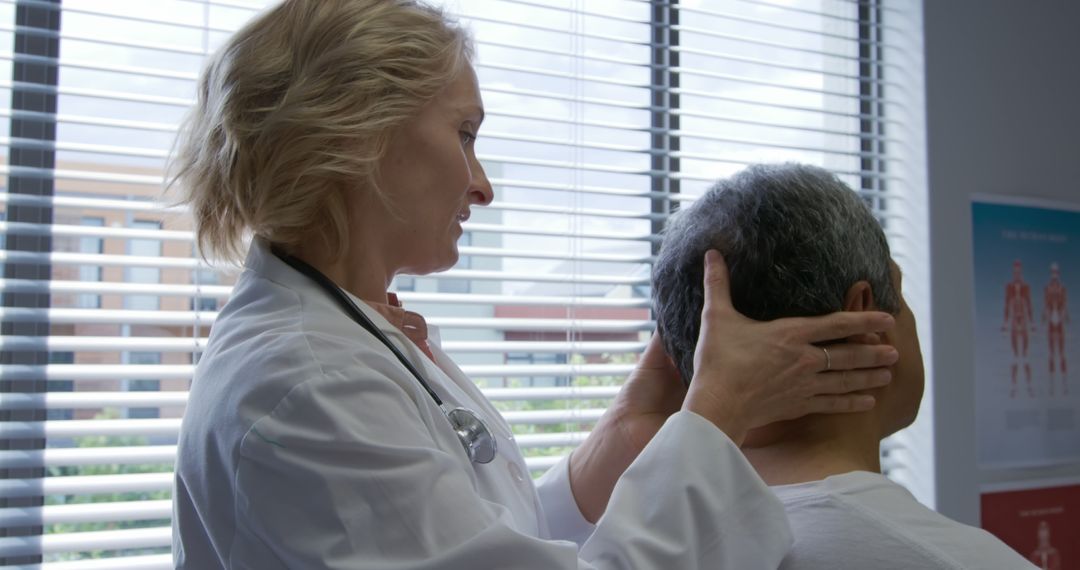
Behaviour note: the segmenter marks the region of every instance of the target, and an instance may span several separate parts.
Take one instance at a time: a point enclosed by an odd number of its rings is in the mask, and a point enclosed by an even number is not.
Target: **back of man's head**
[[[754,165],[729,178],[720,180],[702,197],[670,218],[665,229],[662,248],[653,269],[652,290],[658,328],[668,351],[686,382],[692,378],[694,352],[699,333],[703,298],[703,260],[706,250],[718,249],[729,267],[732,303],[739,312],[758,321],[783,317],[820,315],[842,310],[848,289],[859,280],[869,283],[877,309],[896,314],[902,305],[893,280],[890,251],[882,229],[860,196],[825,169],[798,164]]]

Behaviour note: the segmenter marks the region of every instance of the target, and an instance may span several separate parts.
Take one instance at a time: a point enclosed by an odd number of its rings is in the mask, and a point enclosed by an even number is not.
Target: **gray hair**
[[[889,247],[882,229],[862,199],[835,176],[822,168],[797,164],[753,165],[729,178],[718,181],[704,196],[669,219],[652,276],[652,295],[659,333],[685,382],[690,382],[703,302],[703,261],[706,250],[717,249],[724,257],[729,269],[732,303],[741,314],[756,320],[771,320],[784,317],[821,315],[841,310],[849,287],[860,280],[869,282],[878,308],[896,314],[901,304],[892,279]]]

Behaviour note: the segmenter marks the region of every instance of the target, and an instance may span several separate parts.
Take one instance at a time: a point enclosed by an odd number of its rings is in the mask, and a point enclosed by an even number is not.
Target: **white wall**
[[[1080,203],[1080,8],[1080,3],[1069,0],[924,0],[924,11],[931,268],[933,398],[936,464],[936,506],[940,512],[969,524],[978,524],[978,484],[983,483],[1080,475],[1080,464],[1050,469],[983,471],[976,468],[971,286],[972,282],[970,199],[972,193],[1033,197]]]

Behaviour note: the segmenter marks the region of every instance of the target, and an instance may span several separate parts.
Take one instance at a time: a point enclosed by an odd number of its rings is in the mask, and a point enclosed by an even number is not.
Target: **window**
[[[154,379],[133,379],[125,381],[125,392],[156,392],[161,390],[160,380]],[[127,356],[127,363],[133,365],[161,365],[161,354],[154,352],[129,352]],[[134,419],[148,419],[160,417],[160,409],[153,407],[135,406],[126,409],[126,417]]]
[[[437,291],[440,293],[454,293],[465,294],[470,292],[470,281],[466,278],[451,278],[441,277],[436,280],[437,284]],[[462,253],[454,269],[454,273],[448,273],[448,276],[456,275],[460,275],[462,270],[467,270],[472,268],[471,257],[466,253]],[[467,252],[472,242],[472,233],[465,231],[459,239],[459,248],[464,248]]]
[[[903,266],[917,249],[920,171],[918,117],[910,98],[919,90],[919,14],[893,0],[686,0],[680,2],[532,0],[447,0],[479,39],[477,66],[488,114],[477,148],[497,197],[491,207],[474,209],[461,244],[462,261],[446,276],[399,277],[394,284],[403,302],[441,328],[444,348],[495,402],[514,430],[535,475],[579,443],[613,397],[650,335],[648,275],[661,227],[671,210],[701,194],[712,180],[758,160],[798,160],[832,167],[867,198],[881,216]],[[19,491],[0,495],[0,520],[28,520],[3,529],[0,567],[123,556],[135,567],[170,568],[170,498],[172,453],[192,372],[236,273],[207,267],[194,255],[190,218],[158,202],[165,162],[206,54],[268,3],[263,0],[66,0],[62,2],[0,1],[0,72],[11,79],[0,83],[0,149],[7,159],[0,176],[5,279],[25,290],[4,289],[4,328],[0,391],[18,396],[0,400],[0,479],[16,481]],[[888,465],[901,467],[912,446],[898,440]],[[65,251],[48,239],[50,233],[73,242]],[[94,482],[108,484],[107,494],[90,494]],[[905,265],[906,289],[919,294]]]
[[[161,257],[162,245],[159,239],[138,237],[129,239],[127,255],[132,256],[156,258]],[[126,268],[125,283],[155,284],[161,283],[161,269],[153,266],[136,266]],[[160,306],[160,298],[154,294],[130,294],[123,297],[125,309],[144,310],[158,310]],[[130,223],[129,227],[138,230],[148,230],[151,235],[161,229],[161,222],[155,221],[135,220]]]
[[[91,262],[83,265],[79,266],[78,281],[86,283],[100,282],[102,278],[102,267]],[[79,240],[78,252],[88,254],[103,254],[103,241],[101,237],[93,236],[81,236]],[[101,307],[100,295],[83,293],[78,296],[75,303],[78,308],[92,309]],[[83,217],[81,222],[83,226],[104,227],[104,219],[99,217]]]
[[[562,365],[567,363],[567,354],[523,353],[511,353],[506,354],[506,363],[511,369],[518,365],[526,365],[528,369],[534,367],[530,365]],[[504,387],[563,387],[569,385],[570,378],[566,376],[544,376],[534,375],[527,378],[522,382],[515,382]]]
[[[196,294],[192,297],[190,307],[192,311],[201,311],[210,312],[217,311],[219,305],[218,300],[215,296],[207,295],[202,292],[202,287],[218,285],[219,279],[217,272],[205,267],[201,267],[192,272],[193,283],[197,287]],[[197,258],[197,254],[193,251],[192,256]]]
[[[46,390],[49,392],[72,392],[74,389],[74,382],[70,380],[51,380],[46,382]],[[71,352],[53,352],[49,354],[49,364],[70,364],[74,362],[74,354]],[[74,418],[73,410],[67,409],[56,409],[52,410],[47,410],[46,417],[47,420],[69,420]]]
[[[411,292],[416,290],[416,278],[412,276],[399,275],[394,279],[395,289],[398,292]]]

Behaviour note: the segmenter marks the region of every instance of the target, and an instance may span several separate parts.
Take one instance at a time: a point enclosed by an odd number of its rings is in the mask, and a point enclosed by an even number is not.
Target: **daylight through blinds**
[[[649,271],[664,221],[672,210],[705,191],[712,181],[757,161],[801,161],[832,168],[875,207],[893,241],[905,239],[910,168],[902,151],[914,135],[904,113],[912,72],[893,40],[902,36],[890,22],[906,14],[871,0],[712,0],[651,2],[636,0],[456,0],[444,4],[473,30],[478,44],[476,66],[488,115],[477,146],[497,199],[465,223],[459,265],[439,275],[397,277],[392,287],[406,306],[440,328],[443,347],[496,405],[511,425],[535,476],[578,445],[615,395],[650,336]],[[228,298],[238,270],[205,265],[196,253],[188,213],[165,204],[161,194],[166,161],[206,56],[269,3],[255,0],[0,0],[0,208],[2,323],[0,378],[0,569],[170,568],[171,467],[190,380],[217,313]]]

